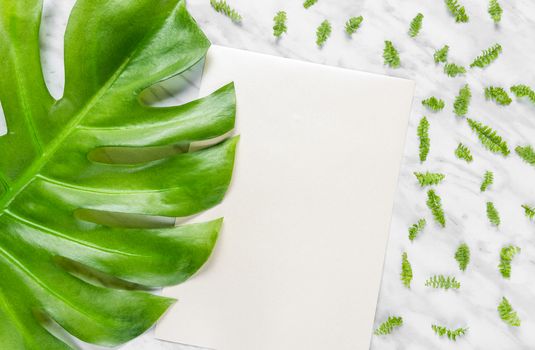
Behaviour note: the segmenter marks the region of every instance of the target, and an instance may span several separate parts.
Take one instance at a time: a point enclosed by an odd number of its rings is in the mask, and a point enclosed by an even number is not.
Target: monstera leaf
[[[65,37],[65,90],[61,100],[52,98],[45,85],[40,62],[39,35],[42,0],[0,0],[0,98],[9,132],[0,138],[0,349],[69,349],[51,330],[57,328],[85,342],[111,346],[130,340],[148,329],[174,301],[151,294],[148,289],[183,282],[200,268],[211,253],[222,220],[176,227],[154,217],[185,217],[212,207],[221,201],[230,182],[237,139],[232,138],[194,152],[188,152],[191,142],[216,139],[234,129],[235,99],[233,84],[223,87],[208,97],[179,106],[159,108],[140,103],[139,93],[157,82],[183,72],[204,57],[210,43],[187,12],[183,0],[78,0],[70,17]]]

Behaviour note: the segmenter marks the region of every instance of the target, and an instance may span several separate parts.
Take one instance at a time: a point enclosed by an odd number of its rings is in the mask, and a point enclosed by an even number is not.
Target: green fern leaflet
[[[419,157],[421,162],[424,162],[427,158],[430,148],[429,127],[429,123],[426,117],[423,117],[420,121],[417,130],[417,135],[420,141],[419,146]]]
[[[470,250],[468,245],[464,243],[462,243],[457,249],[454,256],[456,261],[458,262],[459,268],[461,271],[465,271],[470,261]]]
[[[436,194],[434,190],[429,190],[427,194],[428,194],[428,198],[426,203],[429,209],[430,209],[435,220],[440,226],[445,227],[446,225],[445,215],[444,214],[441,203],[441,198]]]
[[[471,92],[470,88],[468,84],[466,84],[460,89],[458,94],[454,102],[454,112],[456,116],[462,117],[466,115],[468,111],[468,109],[471,99]]]
[[[517,313],[513,308],[509,301],[506,297],[503,297],[497,309],[500,317],[504,322],[510,326],[517,327],[521,326],[521,321],[517,314]]]
[[[425,228],[426,224],[426,220],[422,218],[423,219],[419,219],[417,223],[414,224],[410,227],[408,231],[409,233],[409,240],[412,241],[416,238],[421,231]]]
[[[491,224],[495,226],[499,226],[501,222],[500,218],[499,213],[492,202],[487,202],[486,205],[486,210],[487,216]]]
[[[422,105],[435,112],[441,111],[444,107],[445,105],[444,101],[433,96],[429,98],[421,101]]]
[[[446,276],[440,275],[436,275],[431,277],[425,282],[425,286],[430,287],[436,289],[442,289],[446,290],[453,289],[459,289],[461,285],[460,282],[455,279],[455,277]]]
[[[329,21],[328,20],[324,20],[319,26],[316,31],[316,43],[318,47],[322,47],[330,36],[332,31],[331,25]]]
[[[467,119],[468,123],[470,127],[477,135],[483,146],[489,150],[494,153],[500,153],[504,156],[510,155],[510,151],[506,142],[492,128],[472,119]]]
[[[287,15],[285,11],[279,11],[274,17],[273,22],[274,20],[273,31],[273,35],[277,38],[281,37],[282,35],[283,34],[287,32],[287,27],[286,23],[287,19]]]
[[[447,62],[448,54],[449,50],[449,46],[448,45],[444,45],[442,48],[435,51],[433,56],[435,64],[436,63],[443,63]]]
[[[500,5],[497,0],[491,0],[489,1],[488,12],[489,14],[495,23],[499,23],[501,20],[502,13],[503,11]]]
[[[454,153],[457,158],[462,159],[469,163],[473,161],[473,157],[469,148],[461,143],[459,143]]]
[[[356,32],[360,27],[362,22],[363,22],[363,17],[361,16],[357,16],[359,17],[351,17],[345,24],[345,32],[350,36]]]
[[[482,51],[481,55],[477,56],[474,60],[470,65],[471,68],[476,67],[483,68],[489,65],[498,58],[502,51],[502,47],[500,44],[496,44],[487,49]]]
[[[440,184],[445,178],[445,175],[440,173],[435,173],[427,172],[423,173],[419,172],[414,172],[414,174],[418,181],[421,187],[436,185]]]
[[[378,336],[391,334],[393,330],[402,326],[403,325],[403,321],[402,317],[390,316],[387,320],[380,324],[380,325],[374,332],[375,335],[380,335]]]
[[[511,275],[511,264],[514,256],[518,254],[521,250],[518,246],[509,245],[502,248],[500,254],[500,262],[498,266],[499,270],[501,274],[504,278],[509,279]]]
[[[521,206],[524,210],[525,214],[527,218],[531,219],[535,219],[535,206],[531,206],[526,204],[524,204]]]
[[[535,151],[530,144],[526,146],[522,147],[523,146],[518,146],[514,149],[518,156],[519,156],[527,163],[531,165],[535,166]]]
[[[224,0],[210,0],[211,5],[215,11],[223,14],[228,17],[234,22],[238,23],[242,21],[242,16],[234,9]]]
[[[412,268],[410,263],[408,259],[408,255],[405,251],[402,255],[402,260],[400,277],[402,282],[405,287],[410,288],[410,285],[413,277]]]
[[[419,33],[421,29],[424,16],[423,14],[419,13],[418,13],[413,19],[410,24],[410,25],[408,33],[410,37],[416,37]]]
[[[489,186],[493,184],[494,180],[494,176],[493,172],[489,171],[486,171],[484,175],[483,180],[481,184],[480,189],[481,192],[485,192],[488,188]]]
[[[444,66],[444,73],[450,77],[455,77],[460,75],[464,75],[466,73],[466,69],[462,66],[452,63],[446,63]]]
[[[504,89],[500,87],[496,87],[490,86],[491,87],[486,87],[484,91],[485,97],[488,100],[492,100],[496,102],[497,104],[502,105],[507,105],[511,104],[512,100]]]
[[[383,54],[384,64],[392,68],[396,68],[400,67],[400,59],[399,54],[397,50],[391,41],[385,41],[384,43],[384,47]]]
[[[435,325],[431,326],[434,332],[440,337],[446,336],[446,337],[451,340],[455,342],[458,337],[465,335],[468,330],[468,328],[459,328],[452,330],[447,328],[443,326]]]

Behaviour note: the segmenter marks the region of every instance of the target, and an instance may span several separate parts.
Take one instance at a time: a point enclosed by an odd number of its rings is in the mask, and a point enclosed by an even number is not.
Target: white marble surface
[[[486,12],[487,1],[461,0],[471,18],[468,24],[456,24],[441,1],[345,0],[322,0],[306,11],[299,0],[285,1],[281,0],[265,1],[228,0],[244,17],[242,24],[237,25],[211,9],[208,0],[189,0],[188,7],[213,43],[332,65],[414,79],[417,85],[392,223],[381,292],[377,309],[376,326],[390,315],[402,315],[405,325],[388,336],[373,338],[371,349],[488,349],[531,349],[535,346],[535,223],[527,221],[519,205],[525,203],[535,204],[535,168],[523,163],[514,153],[506,158],[491,153],[483,148],[464,120],[453,116],[452,104],[459,88],[466,83],[471,85],[473,97],[468,115],[493,127],[507,140],[511,149],[518,145],[535,144],[535,106],[525,102],[514,102],[506,108],[484,100],[483,87],[489,85],[508,87],[518,83],[535,84],[533,62],[535,58],[535,21],[529,15],[535,13],[535,3],[528,0],[500,0],[504,12],[502,22],[495,26]],[[46,78],[55,96],[60,96],[63,83],[61,36],[73,0],[46,0],[45,22],[42,32]],[[503,45],[503,55],[488,68],[470,70],[466,76],[450,78],[443,74],[442,67],[434,64],[432,57],[433,51],[447,43],[450,47],[450,61],[467,66],[475,56],[496,42]],[[425,204],[426,194],[417,184],[412,172],[427,170],[446,173],[446,180],[436,188],[446,212],[447,227],[443,229],[435,225]],[[499,252],[502,246],[511,243],[520,246],[523,250],[514,260],[511,280],[504,280],[498,273]],[[418,159],[417,123],[424,114],[430,121],[431,151],[427,161],[421,165]],[[432,274],[455,275],[462,284],[460,291],[433,290],[424,287],[424,280]],[[499,319],[496,308],[502,296],[507,296],[522,320],[521,328],[513,329]],[[156,341],[149,333],[122,348],[127,349],[192,349],[184,346]],[[392,40],[400,52],[402,67],[394,70],[383,67],[382,52],[384,40]],[[434,334],[430,326],[433,322],[453,328],[470,327],[467,335],[453,343]],[[460,242],[466,242],[472,250],[472,261],[465,273],[460,272],[452,255]],[[279,9],[288,12],[288,32],[278,41],[272,37],[272,18]],[[401,254],[407,250],[414,274],[411,290],[404,288],[399,279]],[[326,18],[333,24],[332,36],[321,50],[315,46],[315,29]],[[421,99],[433,95],[445,99],[446,109],[438,113],[428,113],[420,104]],[[502,224],[498,229],[491,227],[485,215],[486,201],[493,201],[501,214]],[[407,237],[407,228],[421,217],[426,217],[429,226],[412,244]],[[362,27],[351,39],[343,31],[344,22],[351,16],[364,15]],[[425,15],[421,34],[413,40],[406,34],[409,23],[418,11]],[[469,164],[455,158],[452,152],[461,140],[472,150],[474,161]],[[493,170],[496,183],[485,194],[478,191],[484,170]]]

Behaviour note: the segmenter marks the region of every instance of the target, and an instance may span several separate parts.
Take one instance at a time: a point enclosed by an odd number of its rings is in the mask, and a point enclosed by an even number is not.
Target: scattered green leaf
[[[473,157],[469,148],[461,143],[459,143],[458,146],[454,152],[457,158],[462,159],[469,163],[473,161]]]
[[[502,12],[503,12],[501,7],[497,0],[491,0],[489,1],[488,12],[489,14],[495,23],[499,23],[501,20]]]
[[[531,87],[527,86],[528,85],[518,84],[520,85],[515,85],[510,88],[511,91],[517,98],[528,97],[531,102],[535,104],[535,91],[533,91]]]
[[[382,323],[374,332],[375,335],[387,335],[391,333],[394,329],[402,326],[403,325],[403,321],[402,317],[400,317],[390,316],[387,320]]]
[[[285,11],[279,11],[274,17],[273,22],[274,20],[273,31],[273,35],[278,38],[282,36],[282,34],[287,32],[287,27],[286,23],[287,19],[287,15]]]
[[[470,65],[471,68],[476,67],[483,68],[487,66],[497,59],[499,55],[502,51],[502,46],[499,44],[494,44],[494,45],[485,50],[482,51],[481,55],[477,56],[474,60]]]
[[[419,147],[419,157],[421,162],[424,162],[427,158],[430,148],[429,127],[429,123],[426,117],[423,117],[420,121],[417,130],[417,134],[420,142]]]
[[[518,327],[521,325],[521,321],[517,314],[517,312],[515,311],[510,303],[507,298],[503,297],[497,309],[498,309],[499,315],[502,320],[507,324],[514,327]]]
[[[361,16],[357,16],[359,17],[351,17],[345,24],[345,32],[350,36],[356,32],[360,27],[362,22],[363,22],[363,17]]]
[[[400,67],[400,60],[398,51],[396,49],[391,41],[384,41],[385,45],[383,53],[384,63],[386,65],[392,68],[396,68]]]
[[[469,21],[469,17],[466,13],[465,8],[459,4],[457,0],[445,0],[445,3],[451,15],[454,16],[456,22],[459,23],[465,23]]]
[[[419,13],[413,18],[413,19],[410,24],[410,27],[408,33],[410,37],[416,37],[419,33],[421,29],[424,16],[423,14]]]
[[[532,147],[531,145],[527,145],[523,147],[522,146],[518,146],[515,148],[515,152],[527,163],[531,165],[535,166],[535,151]]]
[[[488,188],[489,186],[493,184],[494,178],[494,174],[490,171],[486,171],[484,175],[483,180],[481,184],[480,189],[481,192],[485,192]]]
[[[410,285],[413,277],[411,264],[410,263],[406,252],[405,251],[402,255],[401,274],[400,273],[401,280],[404,286],[410,289]]]
[[[441,198],[435,193],[436,192],[432,189],[428,191],[428,198],[426,202],[427,205],[429,209],[430,209],[435,220],[438,223],[443,227],[447,226],[446,225],[445,215],[444,214],[441,203]]]
[[[526,217],[530,219],[534,219],[535,217],[535,208],[534,206],[530,206],[526,204],[523,204],[522,207],[524,209]]]
[[[303,7],[306,9],[310,8],[312,6],[317,3],[318,0],[305,0],[303,4]]]
[[[452,289],[459,289],[461,285],[454,277],[439,275],[435,275],[426,280],[425,285],[425,286],[437,289],[443,289],[447,290]]]
[[[210,3],[216,12],[223,14],[228,17],[234,22],[238,23],[242,21],[242,16],[234,9],[224,0],[210,0]]]
[[[489,150],[494,153],[500,153],[504,156],[510,155],[510,151],[506,142],[498,135],[496,131],[489,127],[477,121],[468,118],[467,120],[470,127],[477,135],[483,146]]]
[[[459,93],[454,102],[454,112],[457,116],[461,117],[466,115],[468,110],[469,105],[471,100],[471,92],[470,88],[468,84],[465,84],[459,91]]]
[[[444,73],[450,77],[455,77],[459,75],[463,75],[466,73],[466,69],[462,66],[457,65],[453,63],[446,63],[444,66]]]
[[[434,53],[433,57],[436,64],[440,63],[444,63],[447,62],[448,54],[449,50],[449,46],[448,45],[444,45],[441,49],[437,49]]]
[[[444,108],[445,104],[443,100],[432,96],[432,97],[422,100],[422,105],[435,112],[440,111]]]
[[[496,87],[491,86],[487,87],[486,87],[484,91],[486,100],[494,100],[497,104],[502,105],[509,105],[512,101],[512,100],[504,89],[500,87]]]
[[[499,213],[492,202],[487,202],[486,205],[486,210],[487,216],[491,224],[495,226],[499,226],[501,221],[500,218]]]
[[[409,240],[412,241],[416,238],[421,231],[425,228],[426,224],[426,220],[422,218],[423,219],[419,219],[417,223],[413,224],[408,230],[409,234]]]
[[[454,256],[459,265],[459,269],[462,271],[465,271],[470,261],[470,250],[467,244],[463,243],[462,243],[457,249]]]
[[[445,176],[444,174],[438,173],[425,172],[425,173],[418,172],[414,172],[414,174],[418,181],[421,187],[436,185],[437,185],[444,180]]]
[[[431,326],[434,332],[440,337],[446,336],[446,337],[451,340],[455,342],[458,337],[465,335],[468,330],[468,328],[458,328],[454,330],[451,330],[445,327],[436,325]]]
[[[316,43],[318,47],[322,47],[327,40],[330,36],[332,30],[330,22],[328,20],[324,20],[319,26],[316,31]]]
[[[509,279],[511,275],[511,264],[513,259],[516,254],[520,253],[521,250],[518,246],[509,245],[502,248],[500,254],[500,263],[498,267],[501,274],[504,278]]]

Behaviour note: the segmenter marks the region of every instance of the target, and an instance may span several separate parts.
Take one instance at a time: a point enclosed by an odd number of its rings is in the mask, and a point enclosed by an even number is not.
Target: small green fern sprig
[[[451,15],[455,17],[455,21],[458,23],[465,23],[469,21],[469,17],[466,13],[464,6],[462,6],[456,1],[458,0],[445,0],[445,3]]]
[[[483,177],[482,184],[481,182],[480,190],[481,192],[485,192],[488,188],[489,186],[493,184],[494,179],[494,175],[493,172],[489,171],[486,171]]]
[[[274,17],[273,19],[274,23],[273,28],[273,35],[277,38],[281,38],[282,34],[287,32],[287,27],[286,23],[287,19],[287,15],[285,11],[279,11]]]
[[[443,289],[447,290],[452,289],[459,289],[461,285],[461,283],[455,279],[455,277],[440,275],[435,275],[426,280],[425,285],[425,286],[437,289]]]
[[[487,49],[482,51],[481,55],[477,56],[474,60],[470,65],[470,68],[476,67],[483,68],[487,66],[497,59],[499,55],[502,51],[502,47],[501,45],[497,43]]]
[[[526,217],[530,219],[534,219],[535,217],[535,208],[534,206],[526,205],[528,204],[523,204],[521,207],[523,208],[525,213]]]
[[[413,224],[408,230],[409,236],[409,240],[412,241],[416,238],[421,231],[425,228],[426,224],[426,220],[422,218],[423,219],[419,219],[417,223]]]
[[[428,171],[424,173],[420,172],[414,172],[414,174],[418,181],[421,187],[436,185],[440,184],[444,179],[445,175],[441,173],[432,173]]]
[[[395,328],[399,328],[403,325],[403,321],[402,317],[393,316],[389,316],[387,320],[380,324],[379,326],[374,332],[375,335],[387,335],[391,333]]]
[[[469,105],[471,100],[471,92],[470,88],[468,84],[465,84],[459,91],[459,93],[454,102],[454,111],[455,115],[461,117],[466,115],[468,110]]]
[[[310,8],[312,6],[317,3],[318,0],[305,0],[303,4],[303,7],[306,9]]]
[[[238,23],[242,21],[242,16],[234,9],[224,0],[210,0],[210,3],[216,12],[221,13],[228,17],[234,22]]]
[[[458,159],[462,159],[469,163],[473,161],[473,157],[469,148],[463,144],[461,143],[459,143],[454,153],[455,155]]]
[[[492,202],[487,202],[486,205],[486,213],[489,220],[491,224],[495,226],[499,226],[501,222],[499,213],[496,208]]]
[[[526,146],[522,147],[523,146],[518,146],[515,148],[515,152],[527,163],[531,165],[535,166],[535,151],[530,144]]]
[[[386,65],[392,68],[396,68],[400,67],[400,59],[399,54],[397,50],[394,46],[392,42],[387,40],[383,43],[385,44],[383,52],[384,65]]]
[[[345,24],[345,32],[350,36],[356,32],[360,27],[362,22],[363,22],[363,16],[360,16],[356,17],[351,17]]]
[[[507,105],[511,104],[512,100],[504,89],[500,87],[496,87],[490,86],[485,88],[484,92],[486,100],[492,100],[496,102],[497,104],[502,105]]]
[[[328,20],[324,20],[318,27],[316,31],[316,43],[318,47],[322,47],[330,36],[332,31],[332,28],[330,23]]]
[[[497,308],[500,318],[507,324],[514,327],[518,327],[521,325],[521,321],[517,313],[513,308],[509,301],[506,297],[503,297],[500,303]]]
[[[424,16],[423,14],[419,13],[418,13],[411,21],[408,33],[410,37],[416,37],[419,33],[421,29]]]
[[[420,141],[419,146],[419,157],[421,162],[424,162],[427,158],[430,148],[429,127],[429,123],[425,115],[420,121],[417,130],[417,135]]]
[[[434,53],[433,57],[436,64],[440,63],[444,63],[447,62],[448,54],[449,50],[449,46],[448,45],[444,45],[441,49],[437,49]]]
[[[519,85],[515,85],[510,88],[511,91],[517,98],[528,97],[531,102],[535,104],[535,91],[530,87],[526,85],[520,84]]]
[[[488,13],[495,23],[499,23],[501,20],[502,13],[503,11],[500,5],[497,0],[490,0],[489,3],[488,9]]]
[[[500,254],[500,262],[498,266],[499,270],[501,274],[504,278],[509,279],[511,275],[511,264],[513,259],[516,254],[520,253],[521,250],[518,246],[509,245],[502,248]]]
[[[455,253],[454,257],[457,262],[458,262],[459,268],[461,271],[465,271],[470,261],[470,250],[468,245],[464,243],[463,243],[461,244],[460,244]]]
[[[421,101],[422,105],[435,112],[441,111],[444,107],[445,105],[444,101],[433,96],[429,98]]]
[[[408,255],[405,251],[402,255],[401,271],[400,276],[403,285],[408,288],[410,289],[410,285],[413,277],[412,268],[410,263],[408,259]]]
[[[444,73],[450,77],[455,77],[459,75],[462,75],[466,73],[466,69],[462,66],[452,63],[446,63],[444,66]]]
[[[426,203],[429,209],[430,209],[434,219],[440,226],[444,227],[446,226],[446,222],[444,212],[442,208],[441,199],[435,192],[434,190],[430,190],[427,192],[428,198],[426,202]]]
[[[467,120],[470,127],[477,135],[482,144],[489,150],[494,153],[500,153],[504,156],[510,155],[510,151],[507,144],[492,128],[472,119],[467,118]]]
[[[434,332],[440,337],[446,336],[446,337],[451,340],[455,342],[458,337],[465,335],[468,330],[468,328],[458,328],[454,330],[449,329],[443,326],[435,325],[431,326]]]

